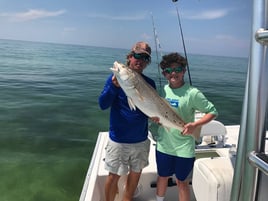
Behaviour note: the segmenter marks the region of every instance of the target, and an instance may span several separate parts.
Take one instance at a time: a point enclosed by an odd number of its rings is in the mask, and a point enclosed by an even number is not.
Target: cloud
[[[190,38],[186,41],[190,41],[189,42],[194,49],[200,49],[200,47],[203,47],[203,49],[207,49],[205,51],[213,53],[211,50],[215,51],[216,50],[220,51],[223,50],[228,49],[227,52],[231,53],[231,50],[233,50],[237,51],[237,54],[242,54],[247,55],[243,53],[245,53],[249,49],[249,45],[250,45],[248,40],[243,38],[237,37],[231,35],[227,35],[221,34],[223,35],[215,35],[214,37],[210,38],[201,38],[203,39],[197,38]],[[209,47],[209,49],[206,48]]]
[[[230,35],[225,35],[221,34],[223,35],[216,35],[215,39],[216,38],[218,40],[227,40],[231,41],[235,39],[234,36]]]
[[[77,29],[74,27],[64,27],[63,31],[66,32],[75,32]]]
[[[225,9],[220,9],[218,10],[210,10],[198,12],[187,12],[183,13],[183,17],[187,19],[202,20],[211,20],[221,18],[227,15],[229,11]]]
[[[144,34],[141,34],[141,36],[145,41],[146,39],[146,41],[151,39],[152,37],[146,33],[142,33]]]
[[[125,21],[133,21],[144,20],[146,18],[147,14],[145,13],[141,13],[139,14],[131,15],[123,16],[125,15],[117,16],[102,14],[89,14],[88,17],[91,18],[96,18],[108,20]]]
[[[232,44],[236,46],[243,47],[247,47],[249,45],[249,41],[246,39],[244,39],[240,37],[239,38],[229,35],[216,35],[216,37],[215,37],[217,41],[224,41],[230,43],[228,44]]]
[[[61,36],[65,39],[73,36],[73,34],[75,34],[77,30],[77,28],[73,27],[64,27],[61,33]]]
[[[0,17],[6,17],[10,19],[12,21],[29,21],[38,19],[42,18],[53,17],[61,15],[65,13],[67,11],[63,10],[60,10],[52,12],[50,11],[34,9],[31,9],[26,12],[14,13],[2,13],[1,12]]]

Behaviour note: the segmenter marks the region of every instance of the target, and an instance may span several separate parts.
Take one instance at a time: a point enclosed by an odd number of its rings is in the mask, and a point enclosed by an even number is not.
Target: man
[[[127,180],[125,186],[123,197],[123,201],[131,201],[134,193],[138,184],[142,169],[148,165],[148,158],[150,146],[150,142],[148,138],[148,117],[138,109],[136,110],[131,110],[128,104],[126,95],[119,85],[114,75],[110,75],[107,80],[103,90],[99,98],[99,104],[102,110],[110,108],[110,119],[109,140],[106,147],[105,168],[109,173],[105,185],[105,193],[106,201],[114,201],[116,194],[118,191],[118,181],[121,175],[127,175]],[[152,87],[156,88],[154,81],[148,77],[142,74],[143,71],[151,61],[151,47],[145,42],[137,42],[126,57],[127,61],[127,66],[133,70],[141,74],[145,81],[149,83]]]

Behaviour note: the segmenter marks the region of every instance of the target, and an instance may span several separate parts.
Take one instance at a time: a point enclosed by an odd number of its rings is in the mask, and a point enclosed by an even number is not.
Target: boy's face
[[[162,73],[166,78],[169,82],[170,86],[177,87],[181,86],[184,81],[184,79],[183,79],[186,69],[179,64],[177,63],[172,63],[170,66],[164,69],[163,69]]]

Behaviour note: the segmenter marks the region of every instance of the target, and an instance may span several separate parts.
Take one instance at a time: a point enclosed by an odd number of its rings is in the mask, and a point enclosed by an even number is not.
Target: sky
[[[124,0],[0,0],[0,39],[7,39],[59,43],[130,49],[135,42],[140,41],[145,41],[149,43],[154,51],[156,50],[155,38],[157,42],[158,51],[169,52],[177,51],[182,53],[184,51],[181,32],[179,25],[177,10],[178,11],[181,24],[185,47],[187,54],[196,54],[226,56],[241,57],[248,57],[250,44],[251,32],[252,0],[178,0],[176,3],[171,0],[138,0],[134,1]],[[153,35],[155,30],[157,38]]]

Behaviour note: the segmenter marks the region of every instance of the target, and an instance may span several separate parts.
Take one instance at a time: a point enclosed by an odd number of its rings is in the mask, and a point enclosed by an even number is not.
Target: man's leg
[[[128,175],[125,188],[124,194],[123,201],[131,201],[138,184],[141,174],[141,172],[137,173],[137,172],[130,171],[130,173]]]
[[[114,201],[116,194],[118,191],[118,181],[120,177],[121,176],[111,173],[110,172],[106,179],[105,186],[105,195],[106,201]]]

